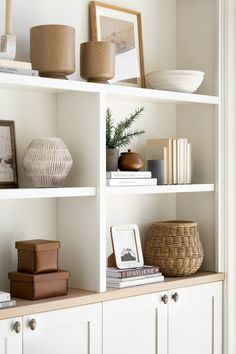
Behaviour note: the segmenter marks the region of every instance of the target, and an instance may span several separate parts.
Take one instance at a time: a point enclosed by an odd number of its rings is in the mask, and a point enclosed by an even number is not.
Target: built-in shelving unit
[[[152,221],[174,219],[198,221],[200,234],[205,253],[203,270],[218,272],[222,270],[219,261],[222,236],[220,201],[222,187],[217,168],[222,165],[222,135],[220,131],[222,120],[220,109],[221,99],[218,93],[219,74],[217,53],[219,40],[217,29],[218,6],[215,1],[194,2],[182,1],[154,3],[159,13],[163,14],[162,36],[156,38],[155,48],[159,48],[157,66],[155,61],[147,60],[147,72],[151,70],[176,68],[201,70],[205,72],[205,79],[197,94],[154,90],[122,85],[107,85],[78,81],[53,79],[6,74],[0,73],[0,119],[15,120],[19,189],[0,189],[1,238],[0,257],[6,270],[5,274],[0,274],[0,288],[8,288],[7,272],[16,269],[16,254],[14,245],[16,240],[34,238],[58,239],[62,242],[59,257],[59,267],[70,270],[70,287],[99,292],[106,292],[106,261],[111,252],[110,226],[114,224],[133,223],[139,226],[143,247],[147,238],[149,225]],[[107,107],[111,108],[115,122],[120,120],[141,106],[145,107],[144,113],[137,123],[137,127],[145,130],[145,135],[133,142],[130,147],[134,151],[138,151],[145,162],[145,141],[151,138],[186,137],[193,145],[193,177],[191,185],[175,185],[139,187],[106,187],[106,175],[105,112]],[[63,188],[51,189],[42,189],[32,188],[26,176],[21,163],[24,153],[31,140],[48,136],[58,136],[65,142],[73,158],[73,167]],[[169,46],[163,45],[162,37]],[[148,31],[148,40],[152,40]],[[174,17],[176,22],[171,21]]]

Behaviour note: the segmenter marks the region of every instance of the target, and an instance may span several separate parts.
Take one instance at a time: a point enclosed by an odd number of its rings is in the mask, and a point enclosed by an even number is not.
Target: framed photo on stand
[[[17,171],[16,156],[15,130],[15,126],[14,121],[6,120],[0,120],[0,188],[14,188],[18,187]]]
[[[133,224],[129,224],[125,225],[113,225],[111,228],[111,234],[113,249],[114,254],[117,268],[121,269],[132,268],[140,267],[144,265],[142,249],[140,238],[139,230],[137,225]]]
[[[94,1],[90,1],[90,8],[92,41],[110,41],[116,44],[115,71],[115,77],[110,81],[111,83],[118,82],[123,82],[136,85],[137,86],[145,87],[144,61],[142,36],[141,13],[133,10],[126,9],[112,5]]]

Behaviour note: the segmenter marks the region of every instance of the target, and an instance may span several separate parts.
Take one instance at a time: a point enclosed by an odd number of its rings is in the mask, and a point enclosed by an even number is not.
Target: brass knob
[[[31,319],[29,322],[29,326],[32,331],[34,331],[36,328],[36,320],[35,319]]]
[[[166,295],[162,296],[162,301],[164,304],[168,304],[168,300],[169,300],[167,295],[165,294]]]
[[[21,331],[21,323],[17,321],[18,322],[15,322],[13,326],[13,330],[17,333],[20,333]]]
[[[179,298],[179,296],[177,292],[175,292],[172,296],[172,300],[173,298],[174,302],[178,302]]]

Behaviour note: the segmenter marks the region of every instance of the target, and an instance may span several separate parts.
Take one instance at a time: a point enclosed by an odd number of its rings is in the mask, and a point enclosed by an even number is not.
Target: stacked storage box
[[[17,272],[9,272],[10,286],[10,292],[13,297],[33,300],[46,298],[63,295],[67,295],[69,273],[68,271],[58,270],[58,251],[61,244],[57,241],[37,239],[35,240],[20,241],[16,242],[16,247],[18,251],[18,261]]]

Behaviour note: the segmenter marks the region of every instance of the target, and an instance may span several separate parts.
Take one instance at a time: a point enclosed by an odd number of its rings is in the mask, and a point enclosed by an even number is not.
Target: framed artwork
[[[129,224],[127,225],[115,225],[111,227],[111,234],[114,256],[115,254],[116,265],[119,269],[134,268],[143,266],[144,263],[143,258],[142,249],[140,240],[140,236],[138,226],[134,224]]]
[[[10,188],[17,187],[18,185],[17,175],[16,154],[15,131],[15,126],[14,121],[0,120],[0,188]]]
[[[134,11],[95,1],[90,1],[90,8],[92,41],[110,41],[116,44],[115,71],[115,77],[109,82],[124,82],[136,84],[141,87],[145,87],[144,63],[141,20],[141,13]]]

